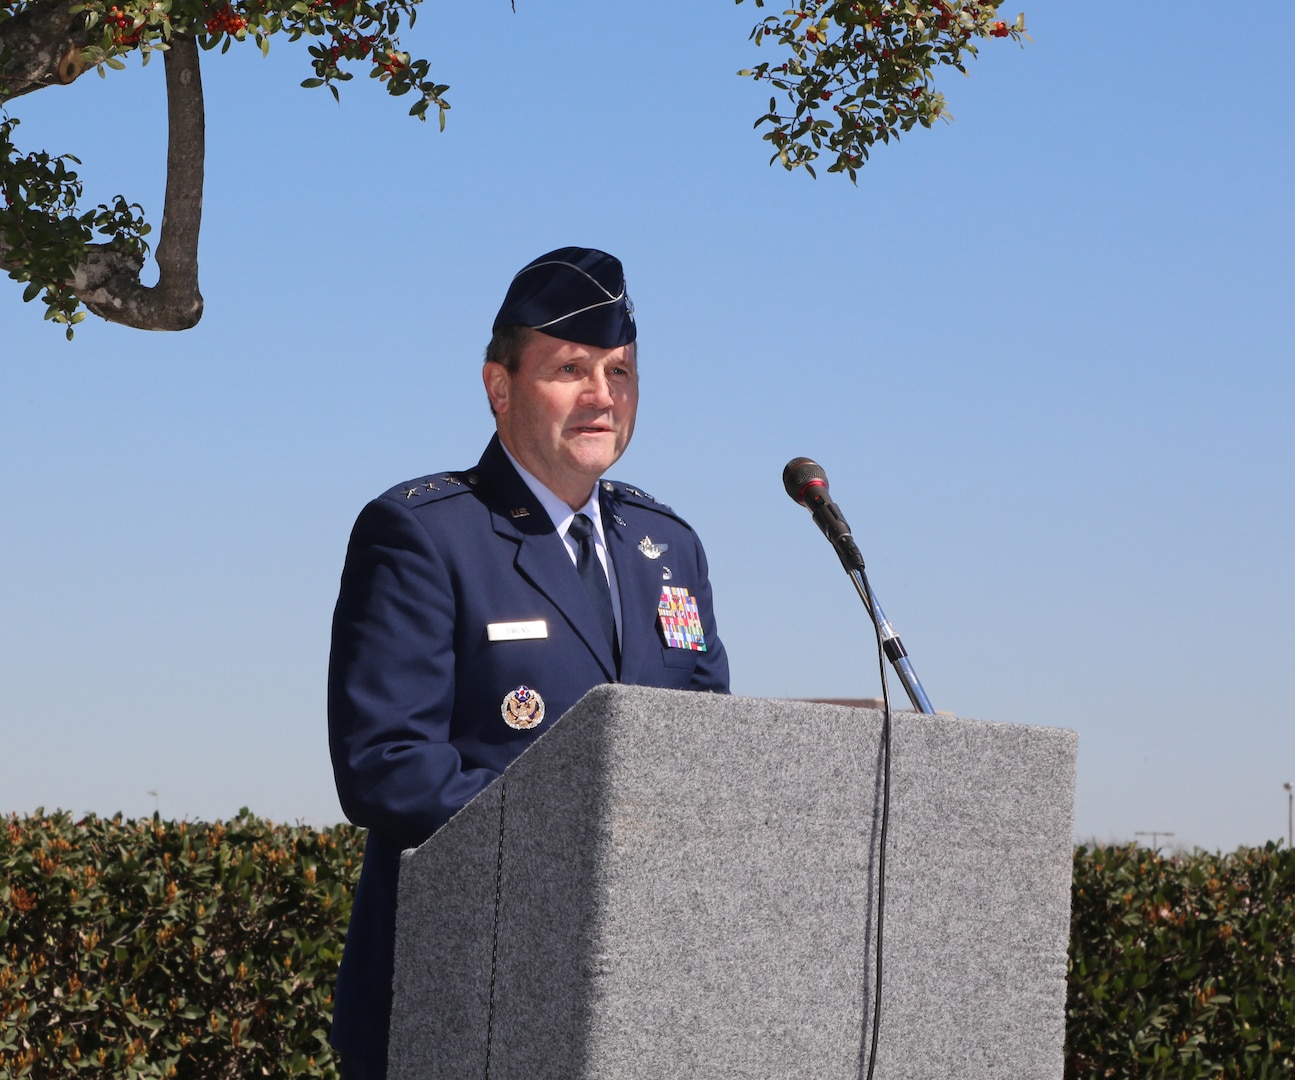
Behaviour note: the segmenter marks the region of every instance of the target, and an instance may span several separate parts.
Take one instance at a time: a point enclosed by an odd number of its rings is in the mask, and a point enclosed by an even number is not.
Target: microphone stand
[[[908,657],[900,639],[889,623],[873,591],[862,567],[853,568],[847,567],[847,572],[879,634],[884,652],[894,668],[915,710],[920,713],[935,714],[934,709]]]
[[[915,710],[920,713],[935,714],[934,709],[910,661],[899,637],[887,619],[866,576],[863,557],[841,518],[842,529],[824,530],[856,589],[876,629],[883,649],[895,670]]]

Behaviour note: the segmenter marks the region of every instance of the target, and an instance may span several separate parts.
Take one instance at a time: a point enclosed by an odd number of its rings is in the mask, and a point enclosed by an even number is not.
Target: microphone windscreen
[[[825,471],[818,463],[807,457],[797,457],[788,462],[783,471],[783,481],[786,492],[797,503],[804,504],[803,496],[807,487],[817,482],[827,489],[827,479]]]

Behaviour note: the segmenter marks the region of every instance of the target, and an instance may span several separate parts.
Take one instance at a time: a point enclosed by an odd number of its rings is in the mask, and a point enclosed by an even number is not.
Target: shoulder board
[[[605,480],[601,483],[603,495],[609,495],[617,499],[663,513],[673,517],[678,517],[671,507],[659,501],[645,491],[632,485],[617,481]]]
[[[382,498],[411,505],[422,505],[471,490],[479,483],[476,471],[461,472],[442,472],[434,473],[396,485],[383,493]]]

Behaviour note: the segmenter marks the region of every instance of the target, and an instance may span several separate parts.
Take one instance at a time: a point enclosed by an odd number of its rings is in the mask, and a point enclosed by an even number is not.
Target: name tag
[[[493,623],[487,624],[487,635],[489,641],[503,641],[537,639],[544,639],[548,637],[546,621],[542,620]]]

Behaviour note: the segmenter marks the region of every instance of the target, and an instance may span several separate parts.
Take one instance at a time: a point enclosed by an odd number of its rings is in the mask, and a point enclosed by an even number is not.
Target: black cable
[[[504,856],[506,793],[506,782],[502,777],[498,780],[500,793],[498,847],[497,851],[496,886],[492,932],[491,961],[488,997],[484,1074],[484,1080],[489,1080],[493,1037],[493,1025],[495,1009],[495,993],[502,890],[502,868]]]
[[[878,888],[876,950],[876,968],[873,1017],[868,1064],[866,1074],[867,1080],[872,1080],[876,1060],[881,1010],[881,995],[883,971],[883,944],[886,853],[890,803],[891,727],[891,707],[885,657],[880,625],[874,618],[874,629],[876,634],[883,698],[882,754],[883,760],[883,799],[880,834],[880,849],[878,865]],[[871,589],[864,572],[859,570],[866,594],[871,597]]]

